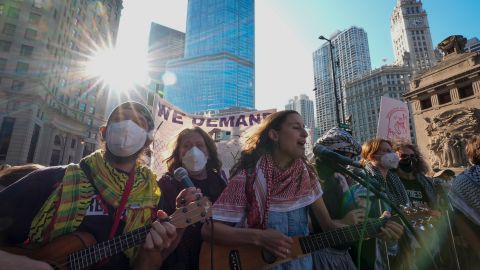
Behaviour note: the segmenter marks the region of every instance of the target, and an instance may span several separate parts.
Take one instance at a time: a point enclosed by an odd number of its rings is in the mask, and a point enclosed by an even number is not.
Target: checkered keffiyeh
[[[349,133],[344,130],[337,127],[334,127],[325,133],[322,137],[317,140],[317,143],[325,146],[331,150],[335,151],[339,151],[349,153],[351,153],[355,155],[359,155],[361,151],[361,146]]]

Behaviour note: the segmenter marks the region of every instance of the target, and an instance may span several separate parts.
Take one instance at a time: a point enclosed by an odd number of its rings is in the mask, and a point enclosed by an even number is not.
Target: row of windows
[[[16,25],[8,23],[5,23],[3,29],[2,28],[2,33],[8,36],[14,36],[16,31]],[[24,38],[28,40],[35,40],[37,36],[37,30],[31,28],[27,28],[25,31]]]
[[[21,47],[20,54],[21,56],[30,57],[33,55],[34,46],[31,46],[23,44]],[[12,42],[5,40],[0,40],[0,51],[5,52],[9,52],[12,44]]]
[[[472,84],[470,84],[463,87],[459,87],[458,90],[459,98],[461,99],[469,97],[474,95]],[[437,94],[438,102],[439,105],[443,105],[448,103],[452,101],[452,99],[450,91],[448,91],[441,93]],[[420,100],[420,109],[423,110],[431,108],[433,106],[432,103],[431,97],[429,97]]]

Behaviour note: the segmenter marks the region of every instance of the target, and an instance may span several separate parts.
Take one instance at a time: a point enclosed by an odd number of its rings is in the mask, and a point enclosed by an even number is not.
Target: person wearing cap
[[[167,217],[163,211],[157,211],[160,199],[160,190],[156,182],[157,177],[150,169],[137,161],[143,150],[153,141],[154,120],[147,108],[142,104],[134,102],[127,102],[119,105],[112,111],[105,126],[100,128],[100,133],[105,143],[104,149],[98,150],[83,158],[79,163],[40,169],[26,176],[0,193],[0,219],[9,220],[11,224],[0,232],[2,239],[7,240],[1,245],[15,245],[23,243],[29,245],[44,245],[61,236],[77,232],[85,232],[93,235],[97,242],[104,242],[116,236],[151,224],[143,244],[119,253],[97,264],[92,268],[99,269],[158,269],[164,260],[174,248],[179,239],[174,225],[157,220]],[[202,195],[195,187],[181,191],[179,198],[188,203]],[[0,256],[12,256],[2,252]]]
[[[316,159],[316,167],[324,192],[323,199],[331,217],[341,223],[348,225],[354,225],[366,221],[365,209],[356,203],[356,196],[358,193],[354,194],[350,186],[352,183],[350,179],[341,173],[334,170],[335,161],[320,157]],[[318,139],[317,143],[338,154],[351,158],[359,155],[361,150],[360,144],[346,131],[335,126],[325,133],[322,137]],[[351,242],[340,247],[324,249],[313,254],[314,263],[315,269],[355,269],[357,268],[348,251],[352,248]],[[377,237],[390,241],[399,239],[403,232],[403,229],[401,225],[390,220]],[[320,227],[313,223],[316,232],[321,231]],[[374,239],[370,241],[378,241]]]

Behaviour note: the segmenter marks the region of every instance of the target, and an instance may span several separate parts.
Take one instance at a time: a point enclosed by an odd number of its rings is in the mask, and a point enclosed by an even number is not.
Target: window
[[[29,16],[29,23],[35,24],[39,22],[41,17],[41,15],[36,13],[31,12]]]
[[[33,3],[33,7],[38,8],[42,8],[43,6],[43,0],[34,0]]]
[[[18,9],[14,7],[8,7],[6,14],[6,16],[11,18],[18,19],[19,17],[19,9]]]
[[[28,154],[27,158],[27,162],[30,163],[32,163],[34,159],[35,149],[36,151],[36,146],[38,142],[40,130],[41,129],[39,125],[35,124],[34,127],[34,129],[31,140]]]
[[[4,40],[0,40],[0,51],[7,52],[9,51],[12,44],[12,42]]]
[[[15,34],[16,26],[17,25],[6,23],[5,23],[3,28],[2,33],[6,35],[13,36]]]
[[[20,74],[24,74],[28,72],[29,68],[29,64],[24,62],[19,62],[21,61],[17,62],[16,71],[15,69],[16,73]]]
[[[14,80],[12,83],[11,90],[14,91],[22,91],[24,87],[25,82],[18,80]]]
[[[424,110],[429,108],[433,106],[432,105],[430,97],[422,100],[420,100],[420,104],[421,110]]]
[[[15,122],[15,118],[9,117],[4,117],[2,123],[0,130],[0,160],[5,160],[7,155],[10,142]]]
[[[70,146],[73,150],[76,146],[76,141],[77,140],[73,139],[71,141],[71,146]]]
[[[20,55],[28,57],[31,57],[32,56],[34,47],[26,45],[22,45],[20,53]]]
[[[36,39],[37,35],[37,31],[35,29],[27,28],[25,32],[25,39],[33,40]]]
[[[4,14],[4,5],[2,4],[0,4],[0,16]]]
[[[4,71],[7,63],[7,59],[3,58],[0,58],[0,71]]]
[[[81,103],[79,107],[80,111],[85,112],[86,110],[86,104],[85,103]]]
[[[61,139],[59,135],[56,135],[54,138],[54,145],[59,146],[61,145]]]
[[[51,166],[55,166],[60,164],[60,150],[56,149],[52,150],[52,153],[50,163],[49,165]]]
[[[437,95],[438,97],[438,101],[440,105],[445,104],[451,102],[451,98],[450,93],[448,90],[447,92],[441,93]]]
[[[90,106],[89,110],[90,114],[95,114],[95,107],[94,106]]]
[[[466,86],[458,88],[459,98],[462,99],[471,96],[475,95],[474,94],[473,88],[471,84]]]

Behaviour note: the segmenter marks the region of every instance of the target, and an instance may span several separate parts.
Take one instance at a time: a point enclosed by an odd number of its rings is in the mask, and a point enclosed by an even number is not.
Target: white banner
[[[409,114],[408,107],[406,103],[402,101],[382,96],[381,99],[379,116],[377,128],[377,133],[376,137],[391,140],[393,141],[398,140],[410,141],[410,135]]]
[[[205,130],[216,142],[219,158],[223,164],[222,168],[227,177],[230,169],[234,164],[236,158],[238,158],[241,150],[241,143],[245,139],[244,136],[248,136],[248,130],[252,127],[258,125],[267,116],[275,112],[277,110],[268,110],[247,112],[229,115],[212,117],[187,114],[164,100],[160,99],[154,106],[154,114],[156,126],[162,123],[155,135],[152,149],[153,153],[151,162],[151,166],[154,172],[160,177],[167,169],[164,161],[171,152],[170,145],[176,137],[183,129],[198,126]]]

